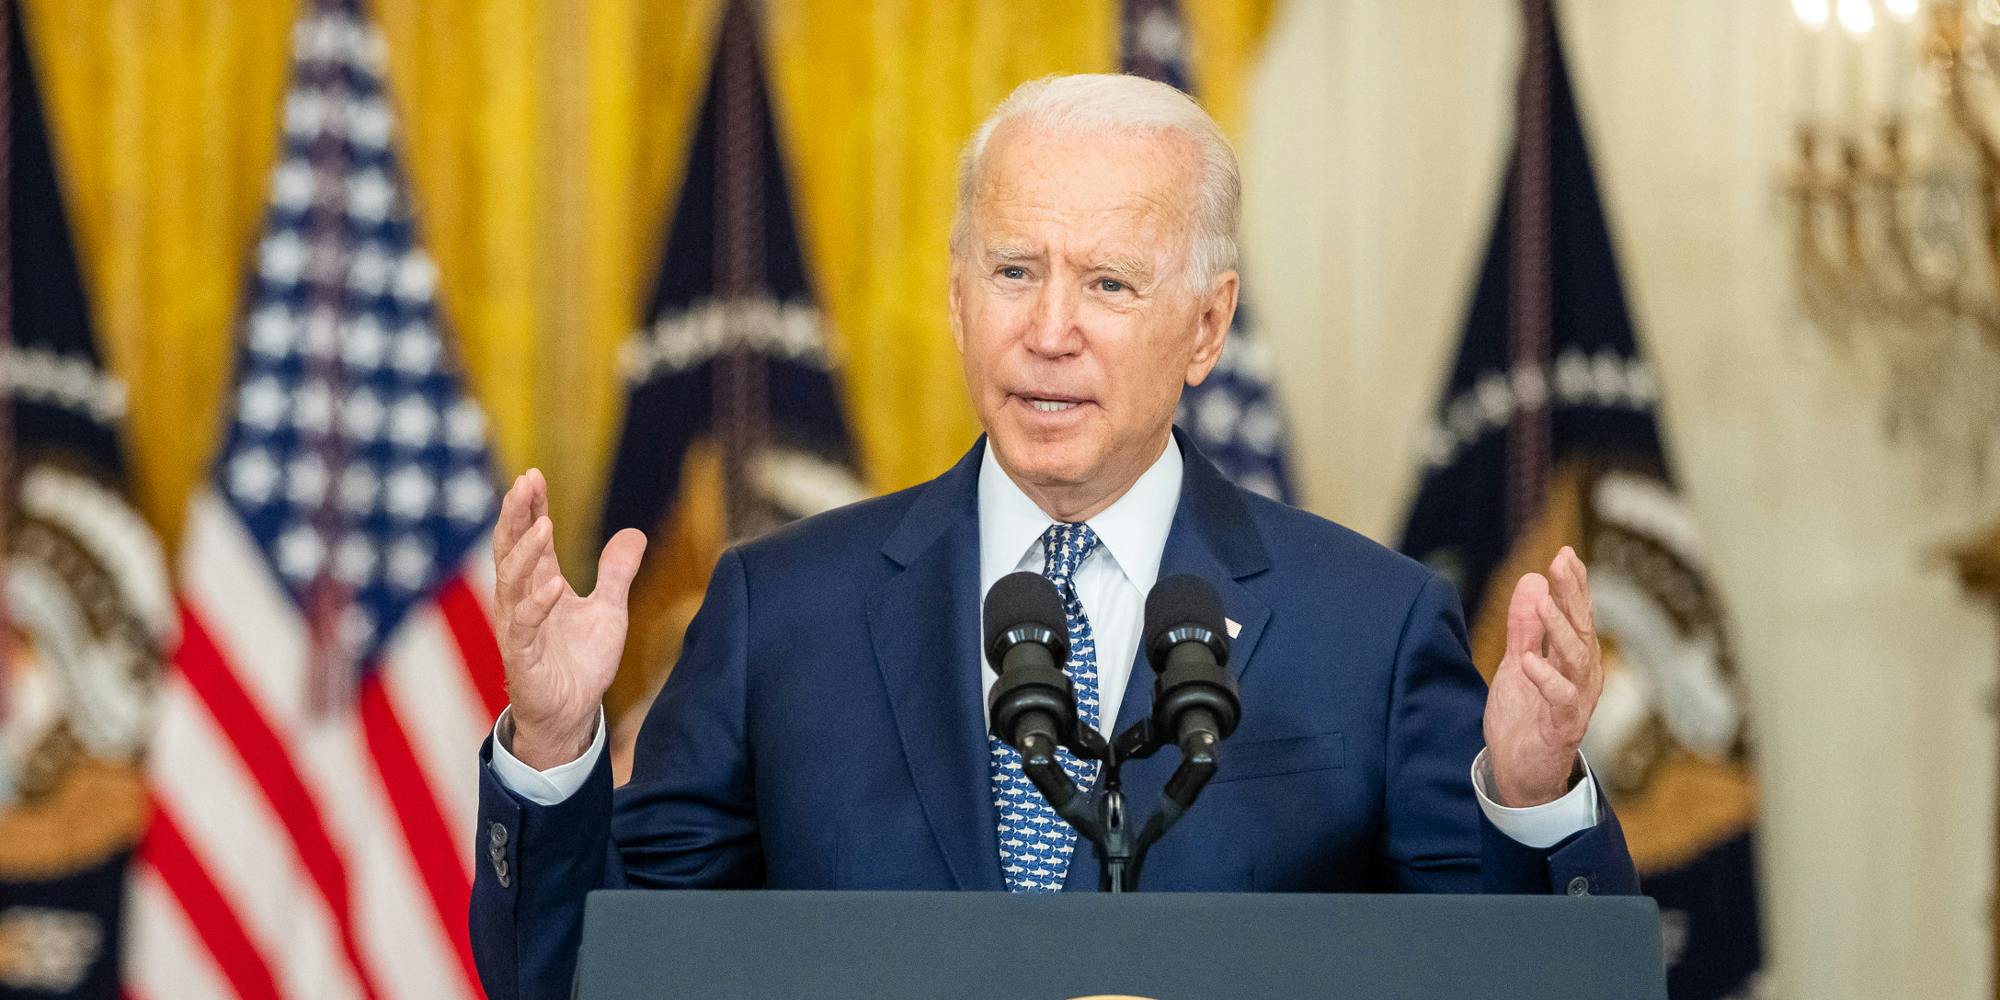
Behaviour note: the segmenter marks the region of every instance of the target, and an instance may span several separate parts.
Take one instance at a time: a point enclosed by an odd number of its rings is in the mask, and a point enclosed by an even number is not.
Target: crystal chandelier
[[[1838,348],[1884,380],[1889,430],[1971,482],[1983,485],[2000,426],[2000,0],[1792,0],[1799,28],[1796,142],[1788,178],[1800,302],[1807,316]]]

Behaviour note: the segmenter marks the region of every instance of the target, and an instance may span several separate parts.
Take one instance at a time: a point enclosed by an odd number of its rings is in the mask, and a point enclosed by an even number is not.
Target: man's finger
[[[607,542],[600,556],[592,599],[602,598],[623,607],[627,601],[631,584],[639,569],[648,542],[644,533],[634,528],[625,528],[618,532]]]
[[[546,585],[531,590],[513,609],[506,622],[504,640],[508,649],[526,652],[534,649],[540,627],[546,620],[549,612],[560,599],[562,592],[560,586]],[[517,657],[519,661],[515,666],[522,669],[531,667],[536,656]],[[545,584],[553,584],[557,581],[545,581]]]
[[[1517,584],[1510,601],[1507,622],[1507,655],[1541,651],[1544,637],[1544,629],[1536,608],[1540,601],[1549,595],[1548,580],[1535,572],[1523,576]]]
[[[1549,658],[1561,673],[1582,685],[1591,663],[1591,654],[1588,645],[1577,633],[1570,620],[1551,598],[1544,598],[1538,606],[1538,613],[1544,628],[1548,646]]]
[[[1579,694],[1578,687],[1540,655],[1532,652],[1521,655],[1517,660],[1524,674],[1535,686],[1552,708],[1559,712],[1567,710],[1575,704]]]
[[[543,518],[548,516],[547,483],[543,473],[537,468],[531,467],[524,475],[524,481],[528,488],[528,496],[530,503],[530,517],[535,518]]]
[[[517,476],[503,497],[501,508],[492,535],[493,556],[496,567],[502,563],[532,523],[532,519],[527,514],[527,504],[524,493],[523,477]]]
[[[548,547],[552,529],[546,519],[538,519],[508,554],[497,570],[496,592],[500,611],[505,612],[520,601],[532,582],[532,571],[543,555],[543,549]]]
[[[1587,584],[1587,574],[1583,563],[1572,547],[1564,546],[1551,563],[1552,594],[1555,600],[1578,634],[1587,643],[1594,640],[1594,610]]]
[[[517,608],[511,624],[516,627],[532,631],[539,628],[564,594],[565,586],[558,576],[547,580],[529,595]]]
[[[550,525],[547,538],[541,547],[539,556],[529,573],[528,590],[524,593],[532,593],[534,589],[545,585],[549,579],[565,579],[562,575],[557,554],[553,542],[552,522],[545,516],[539,519],[538,523]]]
[[[521,540],[536,521],[547,516],[546,483],[538,469],[531,468],[516,478],[503,501],[502,511],[495,530],[495,549],[496,563],[504,559]]]

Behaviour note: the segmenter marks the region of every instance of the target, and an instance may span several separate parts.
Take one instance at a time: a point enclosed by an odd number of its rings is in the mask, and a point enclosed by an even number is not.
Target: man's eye
[[[999,269],[999,274],[1004,278],[1011,280],[1021,280],[1026,278],[1027,274],[1024,268],[1016,266],[1007,266]]]
[[[1101,291],[1108,293],[1118,293],[1126,290],[1128,286],[1123,282],[1117,279],[1110,279],[1100,279],[1098,283]]]

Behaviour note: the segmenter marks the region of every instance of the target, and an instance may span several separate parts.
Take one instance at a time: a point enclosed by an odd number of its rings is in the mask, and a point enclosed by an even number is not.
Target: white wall
[[[1790,4],[1778,0],[1568,0],[1561,21],[1641,340],[1663,376],[1669,446],[1709,541],[1747,675],[1765,785],[1762,868],[1774,996],[1986,998],[1991,987],[1985,909],[1992,880],[1996,731],[1986,707],[2000,662],[1994,614],[1960,595],[1936,548],[1969,527],[2000,515],[2000,485],[1938,487],[1909,449],[1883,439],[1876,389],[1852,364],[1832,355],[1795,309],[1778,186],[1787,133]],[[1510,126],[1518,5],[1507,0],[1294,0],[1282,10],[1253,97],[1246,146],[1248,291],[1280,359],[1306,496],[1312,508],[1392,543],[1412,488],[1414,446],[1442,379],[1490,224]]]

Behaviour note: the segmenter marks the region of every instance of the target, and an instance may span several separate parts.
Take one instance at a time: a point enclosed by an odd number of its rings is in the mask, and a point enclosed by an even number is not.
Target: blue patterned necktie
[[[1074,830],[1054,811],[1024,772],[1019,753],[996,736],[989,735],[991,786],[996,807],[1001,865],[1009,892],[1057,891],[1061,888],[1074,847]],[[1042,536],[1045,559],[1043,575],[1055,583],[1062,596],[1071,652],[1065,669],[1075,688],[1079,717],[1083,725],[1097,727],[1100,715],[1096,653],[1092,630],[1076,591],[1073,576],[1100,541],[1086,524],[1053,524]],[[1081,760],[1065,749],[1057,755],[1063,768],[1081,788],[1089,788],[1096,775],[1098,762]]]

